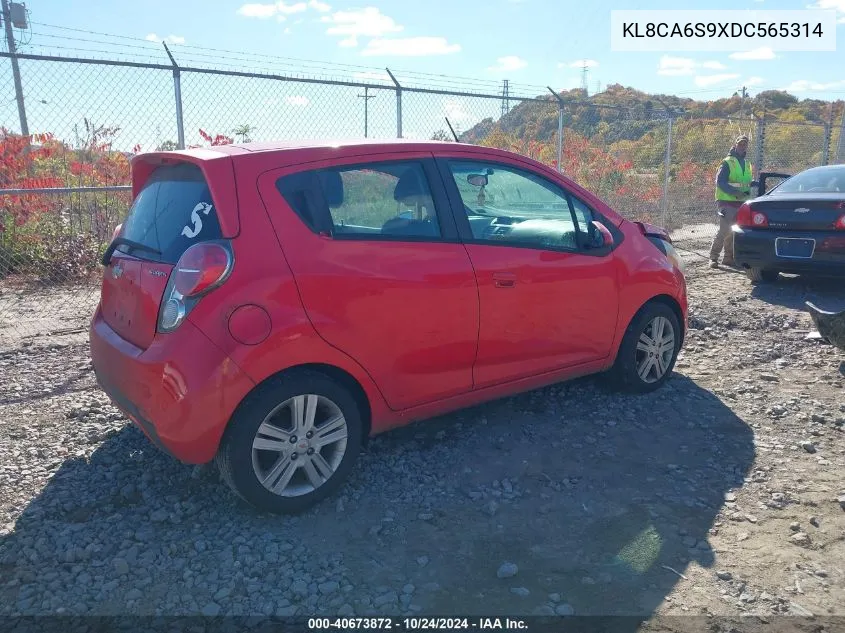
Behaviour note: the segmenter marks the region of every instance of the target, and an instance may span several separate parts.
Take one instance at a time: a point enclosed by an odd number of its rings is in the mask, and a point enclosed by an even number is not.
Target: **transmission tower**
[[[504,116],[509,113],[509,82],[506,78],[503,82],[502,94],[501,115]]]
[[[588,77],[587,79],[588,71],[588,67],[586,61],[582,64],[582,83],[581,87],[584,92],[585,96],[588,96]]]

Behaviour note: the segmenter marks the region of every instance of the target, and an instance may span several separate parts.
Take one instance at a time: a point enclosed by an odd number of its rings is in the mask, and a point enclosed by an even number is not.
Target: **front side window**
[[[584,244],[592,217],[589,208],[575,200],[574,208],[567,193],[552,183],[528,171],[490,162],[449,160],[448,166],[460,194],[473,237],[478,240],[512,244],[520,244],[555,250],[579,250],[579,244]]]
[[[412,160],[328,168],[309,172],[307,177],[297,174],[281,178],[277,186],[292,207],[312,227],[319,211],[311,208],[317,198],[307,195],[307,187],[318,187],[330,218],[333,235],[377,238],[416,237],[440,238],[441,230],[431,190],[422,164]]]

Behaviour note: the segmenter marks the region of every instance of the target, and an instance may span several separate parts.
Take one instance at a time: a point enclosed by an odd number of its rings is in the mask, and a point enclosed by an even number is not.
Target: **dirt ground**
[[[806,335],[814,328],[802,302],[810,298],[823,307],[845,308],[845,287],[784,277],[777,284],[753,286],[737,271],[708,269],[703,258],[689,257],[691,327],[674,376],[661,391],[642,397],[616,395],[591,377],[418,423],[376,438],[368,446],[348,484],[338,496],[297,518],[260,515],[234,499],[212,469],[184,467],[156,451],[110,404],[94,382],[83,334],[11,348],[0,356],[0,616],[52,614],[99,615],[342,615],[637,616],[616,621],[613,630],[736,631],[787,623],[791,630],[836,631],[845,629],[845,354]]]

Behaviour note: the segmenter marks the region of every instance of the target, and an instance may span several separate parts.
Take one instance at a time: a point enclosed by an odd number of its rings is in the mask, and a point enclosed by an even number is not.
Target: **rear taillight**
[[[753,210],[751,206],[747,203],[743,203],[737,211],[736,222],[737,225],[744,228],[763,228],[768,226],[768,217],[762,212]]]
[[[834,229],[837,230],[841,230],[845,231],[845,214],[842,214],[837,220],[834,225]]]
[[[164,298],[159,313],[157,331],[163,333],[171,332],[178,328],[202,297],[224,283],[231,273],[234,263],[232,251],[228,242],[218,241],[200,243],[187,249],[180,258],[176,265],[165,289]]]
[[[230,263],[229,251],[220,244],[212,243],[203,243],[191,247],[181,256],[174,270],[174,287],[177,292],[185,297],[198,296],[215,287],[223,280],[228,270]]]

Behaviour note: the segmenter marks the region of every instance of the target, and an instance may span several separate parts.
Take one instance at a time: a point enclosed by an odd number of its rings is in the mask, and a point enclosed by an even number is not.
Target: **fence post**
[[[557,169],[559,173],[563,173],[562,164],[563,136],[564,134],[564,106],[565,104],[563,98],[555,91],[551,87],[547,86],[547,87],[558,102],[558,127],[557,150]]]
[[[756,132],[755,162],[758,178],[764,167],[763,163],[764,159],[764,150],[765,124],[765,111],[763,117],[757,119]]]
[[[176,112],[177,137],[178,149],[185,149],[185,142],[182,103],[181,90],[181,78],[180,69],[178,65],[167,46],[166,42],[162,42],[173,66],[173,76]]]
[[[661,225],[664,227],[668,226],[667,221],[669,202],[669,190],[671,166],[672,146],[673,117],[670,112],[667,122],[667,133],[666,150],[664,162],[664,177],[662,198],[662,214]]]
[[[845,109],[844,107],[841,121],[840,128],[840,132],[837,145],[836,160],[837,163],[841,163],[845,162]]]
[[[396,88],[396,96],[397,104],[396,108],[397,130],[397,138],[403,138],[402,125],[403,121],[402,110],[402,87],[388,67],[386,70]]]
[[[830,161],[830,151],[832,136],[832,125],[829,121],[824,124],[824,136],[822,158],[821,165],[828,165]]]

